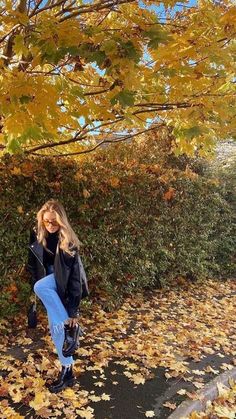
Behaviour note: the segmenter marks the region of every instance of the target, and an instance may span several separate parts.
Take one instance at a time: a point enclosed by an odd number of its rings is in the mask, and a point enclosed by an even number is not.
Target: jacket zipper
[[[36,253],[34,252],[31,246],[29,246],[31,251],[32,251],[32,252],[36,257],[42,266],[44,270],[45,274],[46,277],[46,270],[43,264]]]

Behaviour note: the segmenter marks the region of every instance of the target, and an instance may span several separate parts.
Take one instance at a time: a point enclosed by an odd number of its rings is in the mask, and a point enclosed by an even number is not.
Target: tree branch
[[[137,132],[133,134],[129,134],[117,139],[117,138],[110,139],[106,140],[103,140],[97,144],[93,147],[89,149],[77,152],[68,153],[52,155],[44,155],[36,153],[30,153],[32,154],[41,157],[49,156],[52,157],[65,157],[78,155],[83,154],[87,154],[93,151],[104,144],[109,143],[115,143],[127,140],[133,138],[149,131],[153,131],[154,130],[158,127],[159,128],[167,125],[164,123],[156,125],[141,131]]]
[[[92,12],[96,12],[100,10],[106,9],[110,7],[111,8],[116,5],[119,5],[125,3],[130,3],[135,1],[137,0],[105,0],[103,3],[101,0],[101,2],[94,5],[83,6],[84,8],[81,7],[81,9],[74,12],[69,15],[63,17],[58,21],[61,22],[67,20],[85,13]]]
[[[93,128],[85,129],[85,128],[89,124],[86,124],[84,128],[82,130],[77,133],[71,138],[67,140],[56,142],[49,144],[43,144],[26,151],[27,154],[31,154],[31,153],[40,149],[50,148],[54,147],[68,144],[76,142],[86,138],[86,134],[90,132],[95,130],[94,126]],[[110,121],[102,124],[98,127],[96,127],[96,129],[98,129],[102,128],[109,125],[112,125],[124,119],[123,117],[119,117],[114,121]]]
[[[59,1],[53,4],[53,3],[50,5],[44,7],[40,9],[37,8],[39,7],[35,7],[35,9],[29,14],[29,18],[33,18],[31,17],[38,15],[40,13],[44,12],[44,11],[52,9],[57,7],[61,5],[67,1],[68,0],[59,0]],[[41,5],[42,1],[42,0],[40,2]]]
[[[82,130],[77,133],[71,138],[67,140],[52,143],[48,144],[42,144],[24,152],[28,153],[26,154],[31,154],[36,151],[42,149],[51,148],[63,145],[67,145],[85,139],[87,134],[90,132],[95,130],[95,128],[93,127],[86,130]],[[180,103],[178,106],[171,104],[160,107],[153,108],[147,109],[143,109],[133,112],[134,117],[135,116],[142,113],[151,113],[159,111],[164,111],[176,108],[176,107],[181,108],[187,108],[191,107],[200,106],[202,106],[198,104],[194,104]],[[114,121],[110,121],[100,124],[100,126],[96,127],[97,131],[104,127],[109,125],[110,126],[119,122],[123,120],[124,120],[124,116],[119,115]]]

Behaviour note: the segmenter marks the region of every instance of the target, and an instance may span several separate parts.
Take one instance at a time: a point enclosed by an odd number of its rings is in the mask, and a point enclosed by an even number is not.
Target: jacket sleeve
[[[82,295],[82,286],[80,272],[79,262],[78,258],[78,254],[76,253],[74,262],[73,263],[70,274],[67,286],[67,290],[68,300],[67,309],[69,317],[77,317],[79,307]]]
[[[36,270],[36,258],[32,251],[31,251],[29,247],[28,252],[28,260],[26,266],[27,271],[31,274],[32,278],[31,280],[31,284],[32,290],[37,279]],[[34,231],[32,230],[31,229],[29,241],[29,245],[35,241],[36,237]]]

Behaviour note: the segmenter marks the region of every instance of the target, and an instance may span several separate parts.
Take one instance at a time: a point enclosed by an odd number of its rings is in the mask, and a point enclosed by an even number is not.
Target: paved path
[[[219,329],[219,339],[218,350],[209,350],[209,346],[202,353],[198,360],[194,344],[191,337],[189,343],[194,349],[195,359],[181,354],[177,351],[174,333],[181,337],[182,329],[178,329],[178,313],[182,314],[182,303],[178,306],[179,297],[173,302],[169,304],[169,300],[162,296],[162,302],[161,315],[151,312],[152,316],[150,321],[147,303],[141,312],[141,306],[132,306],[132,316],[124,334],[123,325],[117,313],[100,316],[99,312],[95,315],[94,324],[91,317],[89,321],[92,329],[101,321],[103,333],[111,327],[113,332],[104,336],[104,343],[101,336],[93,336],[89,327],[86,335],[81,341],[81,347],[75,357],[75,363],[77,378],[77,383],[73,389],[78,401],[84,393],[89,400],[84,409],[88,407],[93,409],[93,415],[84,417],[99,419],[139,419],[144,418],[147,411],[154,412],[156,418],[163,419],[168,418],[178,406],[189,397],[194,397],[198,389],[195,384],[204,386],[223,373],[232,371],[235,366],[235,353],[232,349],[235,338],[235,321],[229,317],[229,313],[234,313],[235,299],[235,291],[225,294],[223,288],[212,300],[219,313],[213,312],[212,318],[206,316],[206,323],[205,327],[206,339],[209,339],[211,323],[217,319],[225,329]],[[28,388],[20,385],[28,378],[32,379],[41,377],[45,379],[56,374],[55,364],[57,357],[55,353],[49,355],[48,345],[51,338],[47,335],[45,313],[41,319],[36,330],[27,329],[21,320],[17,328],[7,334],[8,344],[4,347],[4,338],[0,344],[0,353],[1,357],[0,373],[2,377],[0,389],[0,407],[8,404],[18,413],[27,419],[37,419],[41,417],[28,405],[34,396],[28,393]],[[160,324],[160,334],[167,327],[167,340],[158,348],[160,360],[173,356],[172,363],[176,360],[176,365],[186,365],[188,372],[179,373],[174,377],[168,377],[169,373],[175,369],[169,369],[170,364],[160,366],[156,368],[147,368],[145,373],[145,353],[139,357],[130,352],[130,357],[125,353],[125,357],[114,351],[114,357],[104,366],[98,367],[97,361],[93,362],[95,355],[99,358],[100,349],[102,356],[106,353],[103,344],[108,344],[111,340],[114,331],[118,342],[130,344],[129,339],[137,338],[137,347],[145,337],[150,338],[150,328],[155,328],[155,324]],[[59,406],[63,413],[57,418],[80,418],[81,416],[70,410],[70,400],[63,398],[63,392],[55,396],[54,404]],[[140,368],[146,379],[143,384],[134,384],[129,375],[136,372],[135,367]],[[12,374],[16,377],[16,383],[24,397],[19,403],[12,401],[14,382],[11,378]],[[221,302],[223,308],[228,308],[228,314],[219,319]],[[192,298],[186,301],[188,307],[192,310],[193,302]],[[160,309],[155,299],[151,310]],[[96,350],[96,354],[87,355],[89,348]],[[122,312],[125,325],[127,312]],[[44,362],[48,362],[48,367],[41,368]],[[180,390],[185,390],[187,394],[178,394]],[[186,334],[190,336],[190,329],[186,328]],[[9,392],[3,387],[9,384]],[[205,305],[200,300],[203,312]],[[196,320],[196,327],[201,322]],[[150,339],[147,348],[151,346]],[[173,419],[180,419],[176,415]],[[2,414],[1,419],[6,417]]]

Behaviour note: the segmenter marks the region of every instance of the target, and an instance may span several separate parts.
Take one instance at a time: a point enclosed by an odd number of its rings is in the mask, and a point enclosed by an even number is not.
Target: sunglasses
[[[51,224],[53,226],[58,226],[59,225],[57,221],[55,221],[43,220],[43,224],[46,226],[49,226]]]

